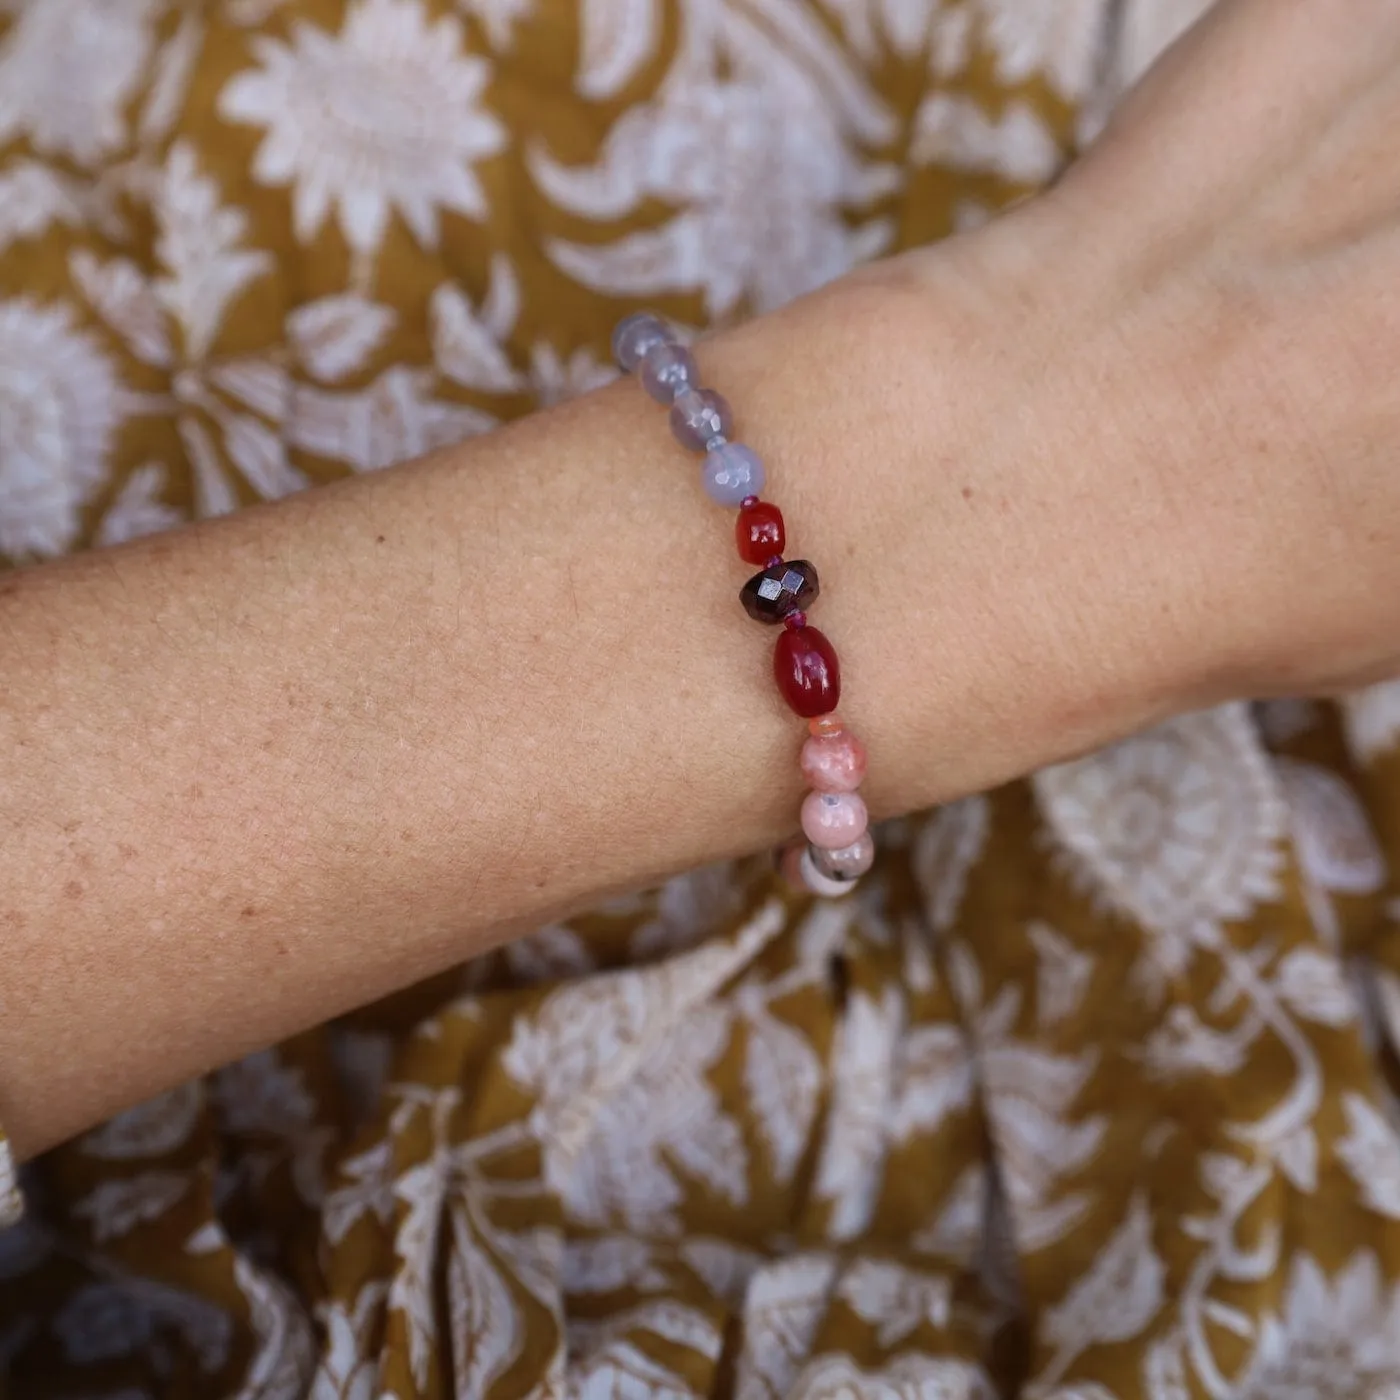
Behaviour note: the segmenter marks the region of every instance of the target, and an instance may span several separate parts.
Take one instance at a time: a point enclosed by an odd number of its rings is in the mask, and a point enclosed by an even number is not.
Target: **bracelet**
[[[791,884],[822,896],[846,895],[874,862],[874,850],[866,806],[857,791],[867,771],[866,748],[835,714],[841,687],[839,659],[824,633],[808,625],[807,610],[820,594],[818,575],[810,561],[784,559],[785,525],[779,508],[759,497],[766,479],[762,460],[747,446],[730,440],[733,412],[717,391],[698,386],[696,361],[669,326],[652,313],[636,313],[619,322],[612,339],[613,355],[624,373],[636,373],[649,396],[669,408],[672,433],[684,448],[705,453],[701,479],[708,496],[719,505],[738,508],[735,537],[741,559],[762,567],[740,590],[740,602],[754,621],[783,627],[775,645],[773,667],[777,687],[791,709],[810,724],[800,757],[801,770],[811,789],[801,805],[801,824],[806,840],[783,849],[780,866]]]

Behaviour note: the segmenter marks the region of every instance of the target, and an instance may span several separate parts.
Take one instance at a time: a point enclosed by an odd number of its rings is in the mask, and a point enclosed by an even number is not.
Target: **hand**
[[[1158,684],[1203,703],[1245,695],[1336,692],[1400,670],[1400,262],[1400,5],[1388,0],[1226,0],[1172,49],[1122,105],[1096,144],[1054,189],[986,231],[931,257],[927,271],[948,291],[948,265],[981,269],[958,285],[1020,287],[1025,343],[995,354],[1015,367],[1021,390],[981,431],[982,453],[1058,464],[1059,491],[1076,509],[1038,499],[1061,534],[1040,547],[1078,560],[1113,597],[1109,612],[1073,590],[1060,607],[1081,609],[1100,638],[1135,630],[1163,669]],[[1031,467],[1032,486],[1048,474]]]

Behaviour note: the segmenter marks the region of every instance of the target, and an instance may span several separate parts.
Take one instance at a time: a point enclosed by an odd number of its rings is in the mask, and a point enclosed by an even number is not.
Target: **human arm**
[[[726,515],[709,506],[656,408],[626,384],[414,466],[0,582],[0,748],[8,765],[0,803],[0,1112],[24,1152],[34,1151],[157,1089],[420,977],[615,889],[773,842],[794,825],[800,726],[780,705],[767,674],[770,642],[734,605],[742,580]],[[1338,110],[1385,110],[1376,27],[1394,7],[1354,0],[1371,27],[1337,31],[1334,7],[1290,2],[1291,31],[1262,0],[1242,0],[1192,42],[1209,48],[1167,70],[1058,190],[980,234],[874,269],[703,346],[703,371],[735,403],[740,435],[764,455],[797,553],[822,570],[819,619],[845,663],[845,712],[871,747],[871,806],[887,815],[985,786],[1114,738],[1170,712],[1239,695],[1336,687],[1396,666],[1397,492],[1389,467],[1400,417],[1386,374],[1390,189],[1382,142],[1351,225],[1376,234],[1344,267],[1318,254],[1308,219],[1292,212],[1260,237],[1270,181],[1308,168],[1325,185],[1337,166],[1324,138]],[[1339,77],[1299,129],[1234,112],[1241,71],[1281,102],[1331,33]],[[1200,109],[1259,139],[1202,149],[1194,126]],[[1160,208],[1138,184],[1150,164],[1179,197]]]

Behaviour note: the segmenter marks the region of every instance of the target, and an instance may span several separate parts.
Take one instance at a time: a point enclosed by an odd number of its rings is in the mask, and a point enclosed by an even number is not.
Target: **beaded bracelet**
[[[760,498],[766,476],[762,461],[748,446],[730,440],[733,413],[720,393],[697,385],[697,367],[692,355],[663,321],[648,312],[625,317],[613,334],[612,351],[623,372],[637,373],[647,394],[669,408],[672,432],[683,447],[706,454],[701,477],[708,496],[719,505],[739,508],[735,535],[741,559],[762,567],[739,592],[742,606],[755,621],[782,626],[774,651],[774,677],[785,702],[808,723],[810,733],[801,750],[800,767],[811,788],[801,807],[801,826],[807,839],[784,849],[780,865],[791,883],[822,896],[847,894],[873,863],[874,850],[865,803],[857,792],[867,770],[866,748],[835,714],[840,694],[840,663],[828,639],[807,621],[807,609],[819,596],[818,572],[808,560],[784,560],[785,524],[779,508]]]

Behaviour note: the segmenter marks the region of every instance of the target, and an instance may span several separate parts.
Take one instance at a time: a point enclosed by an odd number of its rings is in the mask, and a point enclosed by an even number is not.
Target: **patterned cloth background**
[[[131,1109],[27,1172],[29,1214],[0,1237],[0,1390],[13,1397],[373,1400],[407,1396],[939,1400],[1007,1394],[1042,1400],[1400,1398],[1400,890],[1400,684],[1331,708],[1292,702],[1199,714],[1024,783],[895,825],[859,898],[830,906],[784,894],[760,865],[704,870],[531,937],[465,969]],[[603,381],[607,327],[642,301],[698,326],[770,307],[868,257],[970,225],[1047,180],[1197,0],[190,0],[0,0],[0,555],[13,564],[102,545],[409,457]]]

